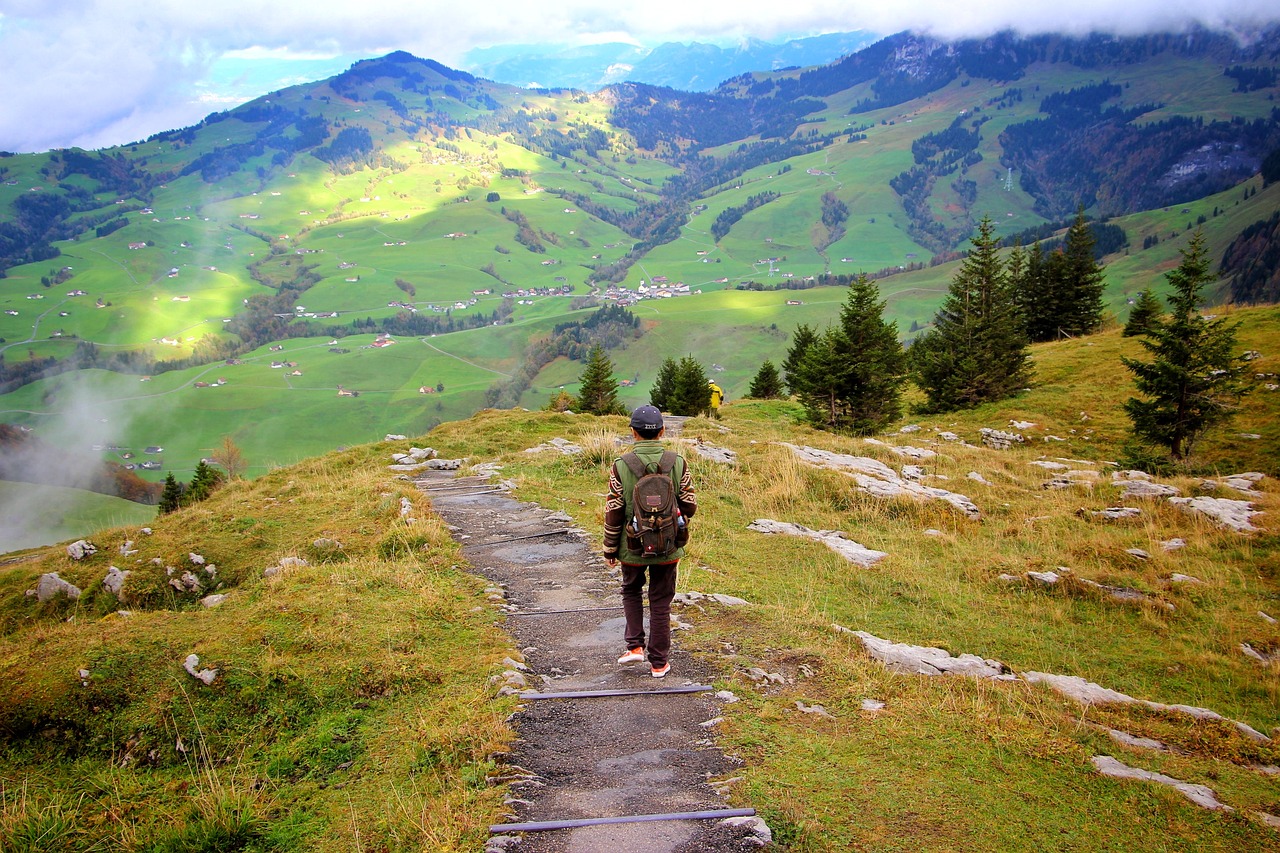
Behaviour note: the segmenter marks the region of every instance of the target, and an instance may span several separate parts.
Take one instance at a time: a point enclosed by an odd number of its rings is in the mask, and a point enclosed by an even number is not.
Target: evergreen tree
[[[673,358],[668,357],[662,362],[653,386],[650,392],[650,404],[656,407],[661,411],[672,411],[670,407],[672,396],[674,392],[677,369],[677,365]]]
[[[1061,333],[1073,336],[1088,334],[1096,330],[1101,323],[1103,310],[1103,294],[1105,283],[1102,265],[1094,258],[1095,239],[1081,207],[1073,224],[1067,232],[1063,254],[1062,284],[1065,298],[1061,300],[1064,313],[1061,322]]]
[[[158,513],[162,515],[174,512],[182,506],[183,488],[176,480],[171,471],[166,477],[158,505]]]
[[[709,410],[711,393],[706,375],[700,363],[690,355],[681,359],[676,369],[671,396],[669,400],[669,409],[672,414],[684,416],[695,416]]]
[[[1122,333],[1126,337],[1148,334],[1159,321],[1163,313],[1163,306],[1150,287],[1141,292],[1132,309]]]
[[[800,361],[808,347],[813,344],[817,336],[815,330],[806,324],[800,324],[794,332],[791,345],[782,366],[784,371],[786,384],[791,393],[799,393],[799,388],[795,379]]]
[[[625,410],[618,398],[618,381],[613,377],[614,365],[607,355],[602,345],[597,344],[592,347],[585,367],[579,379],[580,387],[578,398],[579,411],[589,414],[600,415],[625,414]]]
[[[1046,255],[1038,241],[1024,259],[1016,250],[1009,258],[1008,275],[1014,302],[1020,309],[1028,341],[1040,342],[1090,333],[1100,326],[1103,308],[1102,296],[1105,283],[1101,267],[1093,256],[1095,240],[1081,208],[1067,233],[1063,248]]]
[[[1234,414],[1236,401],[1245,393],[1243,358],[1233,355],[1238,325],[1222,319],[1210,320],[1200,314],[1198,307],[1202,286],[1214,281],[1201,232],[1198,228],[1191,238],[1179,267],[1165,275],[1173,290],[1168,299],[1171,315],[1168,320],[1155,319],[1140,343],[1153,359],[1149,362],[1122,357],[1123,364],[1135,375],[1135,388],[1147,399],[1131,398],[1124,404],[1137,440],[1167,449],[1174,460],[1183,460],[1190,454],[1196,440],[1212,427],[1225,422]]]
[[[823,333],[805,352],[796,370],[802,391],[798,394],[810,423],[819,428],[858,435],[873,433],[901,414],[900,391],[904,379],[905,357],[897,338],[896,325],[883,319],[884,302],[880,301],[878,287],[863,275],[851,285],[840,316],[840,324]]]
[[[944,303],[936,316],[934,329],[919,338],[910,351],[914,378],[927,397],[923,410],[931,413],[970,407],[1009,396],[1025,385],[1030,376],[1025,331],[1006,280],[1005,271],[998,254],[991,221],[984,216],[970,252],[953,279]]]
[[[777,369],[771,360],[766,360],[760,367],[752,381],[748,390],[748,397],[756,399],[776,399],[783,396],[783,385]]]
[[[204,500],[211,494],[222,481],[223,477],[218,471],[202,459],[197,465],[191,482],[184,495],[183,502],[184,506]]]

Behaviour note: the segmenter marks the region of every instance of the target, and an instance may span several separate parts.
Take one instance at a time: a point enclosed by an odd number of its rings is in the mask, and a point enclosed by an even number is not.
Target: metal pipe
[[[738,809],[718,809],[702,811],[626,816],[526,822],[490,825],[489,830],[491,834],[521,831],[538,831],[624,823],[681,820],[721,819],[731,817],[750,817],[756,814],[754,808],[740,808]]]
[[[509,616],[529,616],[552,615],[604,611],[612,611],[623,610],[622,606],[609,606],[556,610],[513,611],[505,614]]]
[[[572,534],[571,530],[566,529],[564,530],[556,530],[522,536],[479,543],[466,541],[461,543],[464,547],[471,546],[486,547],[531,539],[563,534]]]
[[[540,693],[535,691],[523,692],[518,695],[523,699],[536,700],[582,698],[595,698],[642,695],[656,695],[683,694],[709,692],[713,689],[711,685],[699,684],[681,686],[651,690],[635,689],[609,689]]]

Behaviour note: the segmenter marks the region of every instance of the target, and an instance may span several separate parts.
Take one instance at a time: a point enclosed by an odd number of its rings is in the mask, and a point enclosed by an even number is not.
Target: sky
[[[1055,0],[729,0],[651,0],[637,4],[583,0],[477,0],[450,4],[437,0],[103,0],[0,0],[0,150],[26,152],[61,147],[95,148],[141,140],[154,133],[194,124],[206,115],[285,86],[332,76],[358,60],[400,49],[462,69],[469,49],[511,43],[569,45],[619,41],[651,46],[670,41],[727,44],[748,37],[770,40],[857,30],[888,34],[909,28],[945,38],[984,35],[1005,28],[1028,34],[1051,31],[1081,34],[1094,30],[1125,34],[1178,30],[1194,23],[1241,33],[1280,17],[1277,0],[1082,0]]]

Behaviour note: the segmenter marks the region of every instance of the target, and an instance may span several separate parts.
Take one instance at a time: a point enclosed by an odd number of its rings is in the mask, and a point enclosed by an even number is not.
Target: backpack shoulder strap
[[[638,479],[646,474],[646,467],[642,460],[633,452],[627,452],[619,458]]]
[[[658,464],[658,473],[670,474],[674,468],[678,457],[674,451],[668,450],[664,450]]]

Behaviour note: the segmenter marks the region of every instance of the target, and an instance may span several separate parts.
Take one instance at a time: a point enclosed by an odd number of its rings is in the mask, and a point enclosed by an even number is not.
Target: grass
[[[966,493],[982,508],[982,520],[966,520],[945,504],[868,498],[843,474],[802,465],[781,441],[902,463],[883,446],[804,428],[794,403],[734,400],[716,421],[690,419],[683,436],[736,450],[733,468],[687,453],[700,506],[679,588],[740,596],[752,606],[690,613],[678,643],[702,659],[741,702],[724,707],[717,742],[744,762],[729,799],[765,815],[782,850],[1139,849],[1266,850],[1276,838],[1248,814],[1280,812],[1273,782],[1254,766],[1280,763],[1277,747],[1248,740],[1228,724],[1128,706],[1084,706],[1027,684],[896,674],[831,625],[998,660],[1013,668],[1079,676],[1142,699],[1206,707],[1265,732],[1280,730],[1280,669],[1242,656],[1238,645],[1280,649],[1280,632],[1256,615],[1280,610],[1273,479],[1256,501],[1264,531],[1249,537],[1226,532],[1156,502],[1140,501],[1141,518],[1106,524],[1087,513],[1118,501],[1107,472],[1125,433],[1117,358],[1137,346],[1116,331],[1035,348],[1035,385],[1012,400],[942,417],[902,420],[921,429],[886,441],[935,448],[927,482]],[[0,723],[4,837],[57,836],[68,849],[350,849],[474,849],[501,803],[483,779],[512,734],[486,680],[509,649],[442,525],[430,516],[424,498],[384,472],[391,451],[407,443],[381,443],[322,456],[231,486],[206,503],[157,520],[151,538],[126,529],[98,534],[99,556],[76,564],[55,548],[0,570]],[[601,528],[604,477],[626,418],[487,410],[418,438],[446,456],[501,463],[520,498],[565,511],[588,531]],[[1279,398],[1260,390],[1250,397],[1232,427],[1205,439],[1194,466],[1164,479],[1191,494],[1205,474],[1251,469],[1277,476],[1270,431]],[[755,534],[745,527],[761,516],[839,531],[890,556],[871,569],[855,568],[812,541]],[[1235,813],[1206,813],[1159,786],[1102,778],[1089,762],[1097,754],[1213,788]],[[1080,578],[1139,590],[1175,608],[1116,602],[1075,581],[1050,589],[998,577],[1062,566]],[[227,602],[210,611],[169,587],[167,567],[186,572],[194,552],[215,565]],[[1262,372],[1280,348],[1275,308],[1236,311],[1243,347],[1263,351]],[[21,595],[39,573],[53,569],[86,590],[80,601],[38,605]],[[1004,452],[979,446],[978,429],[1029,420],[1027,445]],[[1045,458],[1100,473],[1068,491],[1043,490]],[[110,562],[131,569],[127,618],[99,581]],[[1162,740],[1176,751],[1156,754],[1115,745],[1105,732],[1112,728]],[[221,674],[208,689],[180,671],[192,651]],[[585,447],[580,457],[523,452],[558,435]],[[754,665],[783,676],[783,683],[760,688],[743,674]],[[264,579],[261,570],[288,555],[310,563]],[[399,519],[402,495],[418,508],[412,526]],[[44,659],[88,670],[87,685]],[[954,431],[974,446],[938,441],[938,430]],[[800,713],[796,702],[824,707],[832,718]],[[123,559],[117,547],[127,536],[141,552]],[[1166,554],[1158,544],[1176,536],[1188,546]],[[1174,572],[1197,576],[1202,584],[1170,584]],[[1237,431],[1266,433],[1265,441],[1233,439]],[[886,703],[881,713],[862,711],[864,698]]]
[[[511,737],[502,723],[509,710],[485,685],[495,663],[511,653],[481,601],[481,583],[457,569],[456,548],[419,493],[397,481],[383,468],[398,445],[381,443],[317,459],[227,487],[205,503],[156,520],[150,537],[128,527],[98,533],[99,555],[76,564],[55,548],[0,575],[0,666],[7,689],[0,705],[0,727],[6,746],[0,769],[5,795],[0,821],[14,833],[63,833],[63,849],[212,850],[348,849],[367,843],[445,850],[475,849],[499,803],[483,781],[493,756]],[[34,606],[22,594],[24,584],[44,571],[57,571],[86,590],[81,599]],[[169,567],[199,572],[207,585],[200,593],[178,594],[167,584]],[[123,603],[102,588],[100,580],[110,562],[131,571]],[[182,672],[182,660],[192,651],[220,674],[208,688]],[[265,579],[262,570],[288,555],[310,563]],[[401,495],[420,505],[421,521],[406,525],[399,513]],[[230,598],[215,610],[199,607],[194,598],[216,589]],[[201,554],[217,573],[207,577],[188,556]],[[121,556],[124,539],[132,540],[139,553]]]

